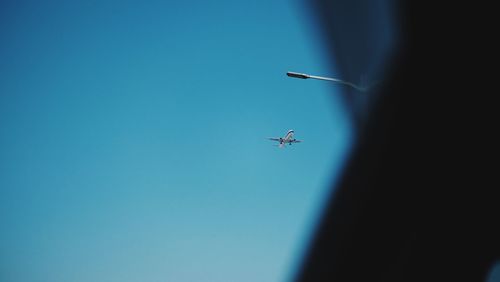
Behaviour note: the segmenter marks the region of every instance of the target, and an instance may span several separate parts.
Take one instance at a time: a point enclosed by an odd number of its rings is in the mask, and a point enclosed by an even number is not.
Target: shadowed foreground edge
[[[500,235],[497,230],[500,201],[495,192],[500,187],[493,165],[498,159],[492,155],[496,145],[493,136],[498,118],[493,105],[494,94],[488,85],[478,81],[496,81],[486,70],[492,62],[494,51],[487,34],[493,26],[487,24],[487,7],[465,3],[463,7],[455,3],[444,7],[426,5],[417,1],[404,1],[405,5],[388,1],[393,7],[400,33],[398,47],[394,53],[384,81],[373,95],[369,112],[357,113],[358,108],[351,106],[355,118],[359,117],[357,140],[339,183],[334,188],[295,281],[484,281],[493,265],[500,257]],[[360,26],[368,24],[361,11],[375,2],[358,0],[346,1],[326,1],[318,0],[313,2],[325,42],[340,73],[348,80],[363,62],[363,57],[351,59],[364,49],[349,45],[361,43],[350,40],[353,25],[359,37],[368,36]],[[352,97],[345,97],[348,106],[353,104]],[[481,20],[471,19],[472,15],[481,16]]]

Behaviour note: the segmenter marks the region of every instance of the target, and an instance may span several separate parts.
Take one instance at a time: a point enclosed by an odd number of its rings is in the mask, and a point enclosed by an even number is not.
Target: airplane
[[[292,145],[292,143],[298,143],[303,141],[298,140],[293,138],[294,132],[294,130],[289,130],[284,137],[280,138],[267,138],[270,140],[279,142],[279,147],[282,148],[287,144]]]

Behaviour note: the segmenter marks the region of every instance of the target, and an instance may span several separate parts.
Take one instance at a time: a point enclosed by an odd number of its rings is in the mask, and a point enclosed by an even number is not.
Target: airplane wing
[[[280,141],[280,138],[268,138],[269,140],[276,141]]]
[[[298,143],[303,142],[301,140],[297,140],[295,139],[290,142],[294,143]]]

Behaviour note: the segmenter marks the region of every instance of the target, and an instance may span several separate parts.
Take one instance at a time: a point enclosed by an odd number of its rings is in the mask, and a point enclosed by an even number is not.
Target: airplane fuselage
[[[280,144],[292,143],[293,139],[294,132],[293,130],[289,130],[286,135],[282,138],[280,138]]]
[[[294,136],[294,132],[293,130],[289,130],[284,137],[280,138],[279,143],[280,141],[280,147],[282,147],[287,144],[291,145],[296,140],[292,137]]]
[[[298,143],[302,141],[294,139],[294,130],[289,130],[285,135],[284,137],[274,138],[268,138],[268,139],[279,142],[279,147],[283,147],[287,144],[292,145],[292,143]]]

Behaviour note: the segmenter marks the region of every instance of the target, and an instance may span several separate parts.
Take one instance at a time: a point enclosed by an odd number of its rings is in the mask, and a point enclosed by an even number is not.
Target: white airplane
[[[294,133],[294,130],[289,130],[284,137],[280,138],[267,138],[270,140],[279,142],[279,147],[282,148],[287,144],[292,145],[292,143],[297,143],[302,142],[302,141],[294,139],[293,137]]]

